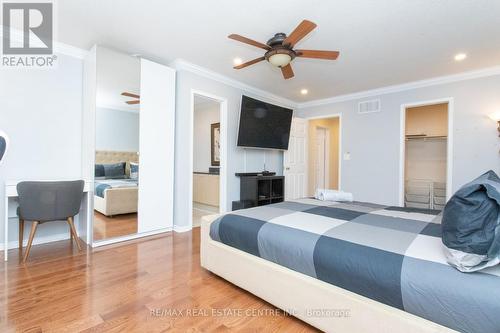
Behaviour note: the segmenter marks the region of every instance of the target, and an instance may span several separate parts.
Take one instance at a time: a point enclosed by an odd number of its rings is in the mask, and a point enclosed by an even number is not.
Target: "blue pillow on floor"
[[[473,272],[500,263],[500,179],[496,173],[490,170],[473,181],[463,186],[451,198],[444,208],[442,222],[442,241],[445,246],[445,253],[448,263],[463,272]]]

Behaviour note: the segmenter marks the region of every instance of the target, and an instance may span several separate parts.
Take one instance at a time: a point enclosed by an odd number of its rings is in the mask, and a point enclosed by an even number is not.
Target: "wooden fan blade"
[[[126,101],[127,104],[132,105],[136,104],[140,104],[140,100],[135,100],[133,101]]]
[[[335,60],[339,57],[339,52],[337,51],[332,51],[312,50],[295,50],[296,53],[298,57],[311,58],[322,59]]]
[[[127,92],[122,92],[121,95],[124,96],[134,98],[140,98],[140,96],[139,95]]]
[[[261,61],[265,60],[265,57],[260,57],[244,63],[233,67],[235,69],[241,69],[248,66],[252,65]]]
[[[232,34],[228,36],[228,38],[244,43],[261,48],[266,50],[270,50],[271,48],[267,45],[253,40],[242,36],[237,34]]]
[[[288,45],[292,47],[299,41],[316,28],[316,24],[312,22],[307,20],[303,20],[287,38],[283,41],[283,45]]]
[[[294,77],[294,73],[290,64],[287,65],[281,68],[281,69],[283,76],[285,79],[289,79],[293,77]]]

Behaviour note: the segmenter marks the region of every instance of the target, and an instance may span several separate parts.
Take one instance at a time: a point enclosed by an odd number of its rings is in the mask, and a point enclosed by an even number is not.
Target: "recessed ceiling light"
[[[242,60],[242,59],[238,57],[233,59],[233,64],[236,66],[241,65],[243,61]]]
[[[459,53],[455,55],[454,58],[457,61],[461,61],[467,58],[467,55],[464,53]]]
[[[307,95],[308,94],[308,90],[306,89],[301,89],[300,93],[303,95]]]

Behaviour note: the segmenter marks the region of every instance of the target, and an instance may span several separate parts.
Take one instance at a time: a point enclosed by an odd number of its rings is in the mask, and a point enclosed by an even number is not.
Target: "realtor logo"
[[[54,6],[52,2],[39,2],[33,3],[8,1],[2,3],[2,19],[3,31],[2,54],[2,67],[53,67],[56,57],[53,53],[54,27]]]

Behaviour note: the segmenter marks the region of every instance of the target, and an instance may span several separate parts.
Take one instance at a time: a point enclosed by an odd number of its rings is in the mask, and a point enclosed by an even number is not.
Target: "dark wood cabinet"
[[[257,176],[240,176],[240,200],[236,202],[233,202],[233,210],[265,205],[284,201],[284,196],[285,176],[265,176],[259,175]]]

